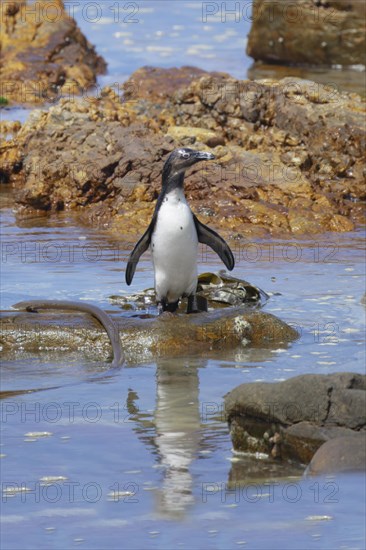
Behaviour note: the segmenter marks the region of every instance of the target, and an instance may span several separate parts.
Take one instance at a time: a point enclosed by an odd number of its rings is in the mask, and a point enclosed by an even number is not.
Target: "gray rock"
[[[308,475],[316,475],[328,473],[351,471],[364,471],[366,466],[366,434],[356,432],[351,436],[337,437],[326,442],[319,448],[313,457],[307,469]]]
[[[351,436],[355,433],[366,430],[366,376],[353,373],[338,373],[329,375],[303,375],[278,383],[264,383],[242,384],[225,396],[225,410],[230,429],[234,447],[237,451],[264,452],[276,458],[295,460],[302,463],[308,463],[321,445],[330,439]]]

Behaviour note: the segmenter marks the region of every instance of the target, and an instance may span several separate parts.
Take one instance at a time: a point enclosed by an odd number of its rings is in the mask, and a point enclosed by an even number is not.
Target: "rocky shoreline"
[[[3,57],[1,97],[15,104],[45,106],[33,111],[25,123],[1,121],[1,184],[12,188],[17,217],[44,216],[63,211],[72,212],[84,223],[117,233],[122,240],[137,236],[148,223],[160,190],[162,165],[175,147],[192,146],[213,152],[216,162],[192,170],[186,180],[186,193],[193,210],[201,220],[231,239],[240,240],[253,235],[258,237],[312,235],[323,232],[346,232],[365,222],[365,104],[356,93],[340,93],[333,87],[298,78],[238,80],[224,73],[210,73],[194,67],[163,69],[143,66],[121,86],[85,94],[107,66],[65,10],[62,0],[54,1],[51,13],[37,21],[37,10],[44,10],[45,1],[35,2],[33,18],[26,0],[4,3],[0,13],[4,26],[1,44]],[[274,384],[243,384],[225,396],[225,413],[236,452],[265,453],[275,463],[306,465],[309,474],[365,469],[365,377],[352,372],[327,375],[305,375]],[[145,315],[115,315],[127,360],[133,362],[183,355],[190,341],[190,352],[207,357],[218,350],[249,346],[273,351],[274,346],[286,346],[299,337],[295,329],[275,317],[257,310],[229,308],[195,316],[179,315],[172,320]],[[111,349],[107,336],[96,321],[77,314],[67,315],[2,312],[2,353],[7,360],[25,358],[40,352],[49,356],[83,352],[89,359],[105,361]],[[255,20],[247,49],[253,57],[267,62],[306,63],[315,58],[322,64],[334,59],[335,30],[326,26],[322,43],[318,28],[309,25],[306,36],[292,27],[267,26],[268,10],[288,7],[289,3],[255,1],[253,6],[263,14]],[[333,9],[347,47],[337,49],[337,63],[360,63],[364,41],[356,27],[359,5],[351,1],[346,11],[337,0],[325,2],[300,1],[299,6],[309,16],[316,6],[323,16]],[[289,34],[298,33],[299,40],[289,40]],[[314,46],[307,50],[301,40]]]
[[[349,231],[364,220],[365,189],[363,184],[365,151],[364,105],[357,94],[341,94],[328,87],[295,78],[286,78],[280,81],[238,81],[224,74],[210,74],[188,68],[170,70],[145,68],[138,71],[124,85],[124,95],[106,87],[98,98],[65,98],[47,111],[35,110],[23,126],[14,130],[13,139],[2,142],[0,151],[3,159],[2,181],[13,185],[18,216],[24,216],[66,210],[79,211],[84,222],[101,225],[123,234],[140,232],[134,221],[137,213],[141,224],[147,223],[160,189],[161,168],[169,152],[177,146],[192,146],[213,151],[217,160],[208,167],[196,169],[187,177],[186,192],[193,209],[204,223],[212,223],[232,237],[241,238],[248,234],[314,234],[326,231]],[[206,201],[213,193],[216,199],[214,203]],[[169,81],[169,95],[163,92]]]

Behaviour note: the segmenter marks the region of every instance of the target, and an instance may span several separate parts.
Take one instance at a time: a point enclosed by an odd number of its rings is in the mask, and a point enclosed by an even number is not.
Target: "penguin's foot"
[[[188,297],[187,312],[187,314],[205,312],[207,312],[208,308],[207,304],[207,300],[205,297],[194,294]]]
[[[159,315],[161,315],[164,313],[174,313],[177,309],[179,304],[179,300],[175,302],[171,303],[166,302],[168,301],[163,300],[159,302],[158,303],[158,307]]]

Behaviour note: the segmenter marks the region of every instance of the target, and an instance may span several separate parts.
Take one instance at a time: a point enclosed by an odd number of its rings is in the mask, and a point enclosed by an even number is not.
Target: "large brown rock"
[[[279,383],[262,383],[242,384],[225,396],[225,411],[229,423],[234,449],[238,451],[267,453],[274,458],[290,459],[306,464],[310,462],[315,453],[322,444],[331,439],[347,437],[366,432],[366,376],[352,373],[338,373],[329,375],[301,375]]]
[[[253,7],[253,23],[248,39],[247,53],[256,60],[279,63],[292,64],[327,65],[366,65],[366,19],[365,2],[358,0],[299,0],[295,2],[291,0],[254,0]]]
[[[172,317],[166,316],[144,318],[113,315],[113,319],[118,326],[121,343],[127,360],[133,362],[155,359],[159,357],[168,356],[186,355],[189,344],[189,353],[203,354],[206,358],[211,349],[217,350],[238,348],[242,349],[248,346],[272,349],[280,344],[285,346],[299,337],[296,330],[271,314],[258,311],[249,311],[244,307],[222,309],[212,312],[193,315],[180,314]],[[25,312],[21,313],[2,312],[0,321],[1,329],[0,343],[4,360],[42,352],[59,356],[61,352],[84,354],[94,360],[103,360],[110,351],[110,343],[105,331],[96,320],[89,316],[69,312],[65,315],[59,312],[46,312],[39,314]]]
[[[86,39],[79,29],[74,19],[66,13],[63,0],[39,0],[32,2],[25,0],[15,0],[11,2],[2,2],[0,12],[2,29],[0,43],[2,59],[0,71],[1,82],[0,95],[13,102],[25,104],[43,103],[53,101],[63,95],[73,98],[75,94],[79,94],[87,90],[96,80],[96,75],[104,72],[106,68],[104,60],[95,52],[94,48]]]
[[[142,97],[134,96],[124,102],[112,89],[105,89],[99,97],[71,101],[64,98],[47,112],[34,112],[12,141],[4,141],[1,148],[3,158],[2,179],[14,184],[18,213],[24,215],[35,210],[46,212],[65,209],[79,209],[92,225],[107,224],[120,233],[138,232],[149,222],[160,187],[163,163],[172,149],[181,146],[210,149],[215,153],[216,161],[192,168],[186,179],[186,193],[194,211],[203,221],[239,237],[249,233],[317,233],[323,231],[350,231],[363,215],[362,201],[366,196],[363,181],[365,137],[363,118],[364,108],[359,96],[338,93],[310,82],[297,79],[260,82],[240,81],[221,75],[206,75],[182,87],[180,82],[188,77],[185,68],[180,77],[174,69],[178,89],[169,97],[147,99],[148,93],[131,79],[128,90],[139,89]],[[150,84],[154,71],[144,69]],[[159,70],[157,78],[161,87],[162,74]],[[136,78],[139,84],[143,73],[142,69]],[[207,203],[207,198],[214,195],[216,200]],[[134,222],[138,212],[140,224]],[[169,71],[165,70],[164,76],[169,79]]]
[[[307,473],[311,475],[317,475],[338,472],[365,470],[366,458],[366,436],[365,432],[361,433],[356,432],[351,435],[328,440],[319,448],[313,457],[307,469]]]
[[[160,102],[164,99],[170,98],[177,89],[183,88],[188,86],[195,80],[208,75],[207,71],[191,66],[184,66],[180,68],[174,68],[168,69],[148,66],[144,66],[134,72],[132,76],[123,84],[122,88],[124,91],[124,100],[127,101],[146,99],[150,101],[156,101]],[[226,73],[212,72],[210,74],[216,78],[224,78],[230,76]]]

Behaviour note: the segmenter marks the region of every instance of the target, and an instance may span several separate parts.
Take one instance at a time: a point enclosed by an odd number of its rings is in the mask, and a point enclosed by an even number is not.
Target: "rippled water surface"
[[[120,371],[109,371],[106,365],[65,353],[50,361],[45,354],[2,363],[2,437],[1,444],[2,488],[2,549],[124,548],[129,549],[153,548],[221,549],[246,547],[256,549],[363,549],[365,545],[365,479],[360,473],[304,480],[301,470],[289,466],[286,477],[270,462],[263,459],[262,476],[258,475],[256,458],[234,455],[222,408],[224,394],[243,382],[283,380],[301,373],[365,372],[365,306],[360,302],[365,290],[364,230],[346,234],[326,234],[309,239],[253,240],[232,246],[236,257],[235,275],[256,284],[271,295],[264,309],[297,326],[301,338],[288,347],[280,345],[267,349],[240,348],[202,357],[192,356],[188,342],[185,356],[143,364],[130,364]],[[132,243],[121,242],[106,231],[82,227],[72,217],[64,215],[16,221],[11,208],[11,196],[4,191],[2,213],[2,310],[23,299],[48,298],[86,300],[112,311],[109,296],[152,287],[153,279],[149,257],[144,255],[130,290],[124,285],[124,267]],[[215,17],[202,22],[202,3],[138,2],[137,23],[120,20],[132,14],[126,3],[104,3],[100,20],[92,23],[92,6],[87,16],[76,6],[75,15],[82,29],[109,62],[109,72],[99,83],[119,81],[143,64],[166,66],[192,64],[207,69],[223,70],[244,78],[251,62],[243,53],[249,21],[223,23]],[[200,271],[217,271],[223,267],[217,257],[201,250]],[[117,22],[112,7],[120,9]]]
[[[344,235],[325,235],[310,241],[250,241],[234,248],[237,264],[234,272],[273,294],[264,309],[297,326],[302,337],[288,348],[280,346],[266,350],[242,348],[202,358],[191,356],[187,341],[187,355],[177,359],[162,359],[150,364],[129,365],[119,372],[109,372],[104,365],[65,355],[52,362],[39,355],[28,360],[4,361],[2,373],[2,410],[3,548],[173,548],[234,548],[245,544],[250,548],[364,548],[364,478],[359,474],[304,480],[300,469],[289,468],[287,477],[279,479],[276,467],[263,459],[263,475],[259,478],[255,459],[235,456],[222,411],[223,395],[242,382],[283,380],[298,374],[343,371],[363,372],[365,347],[364,324],[365,307],[359,302],[364,291],[363,231]],[[130,245],[111,239],[107,232],[82,228],[67,216],[16,223],[10,209],[2,209],[3,310],[22,299],[48,297],[88,300],[112,311],[108,296],[126,292],[123,269]],[[145,257],[131,289],[139,290],[153,284],[149,257]],[[217,270],[222,267],[214,255],[202,253],[201,270]],[[24,393],[28,389],[45,391]],[[244,488],[236,479],[246,481]]]

